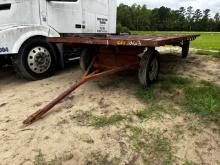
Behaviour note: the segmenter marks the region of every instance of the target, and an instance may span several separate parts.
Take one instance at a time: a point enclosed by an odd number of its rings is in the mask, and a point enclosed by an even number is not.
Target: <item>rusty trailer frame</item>
[[[76,36],[58,37],[48,38],[48,41],[54,43],[60,43],[86,45],[96,45],[115,46],[126,46],[145,47],[156,47],[168,45],[177,45],[186,42],[194,40],[201,35],[185,35],[165,36],[147,36],[127,35],[122,36],[112,35],[108,35],[110,36],[100,37],[86,37]]]
[[[139,80],[141,84],[145,87],[157,80],[159,72],[159,52],[155,51],[155,47],[170,45],[178,46],[182,47],[182,57],[185,58],[187,57],[189,51],[190,41],[195,40],[199,35],[156,36],[119,36],[109,35],[111,36],[89,37],[74,36],[60,37],[48,38],[47,40],[52,43],[57,43],[68,44],[74,46],[80,46],[84,48],[83,52],[80,59],[81,67],[85,72],[82,78],[72,84],[72,85],[41,109],[31,115],[25,120],[24,119],[23,124],[28,125],[40,118],[49,111],[60,102],[67,96],[72,92],[85,83],[90,80],[101,76],[105,76],[111,74],[127,70],[138,70]]]

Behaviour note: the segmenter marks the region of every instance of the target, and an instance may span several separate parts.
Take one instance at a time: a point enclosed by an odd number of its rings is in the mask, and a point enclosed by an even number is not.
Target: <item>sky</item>
[[[146,4],[149,9],[150,7],[150,9],[163,6],[168,7],[173,9],[177,9],[183,6],[184,7],[192,6],[194,9],[198,9],[198,8],[203,10],[209,8],[207,9],[211,9],[212,13],[213,14],[219,12],[220,12],[220,0],[117,0],[118,4],[122,3],[130,5],[134,3],[141,4]]]

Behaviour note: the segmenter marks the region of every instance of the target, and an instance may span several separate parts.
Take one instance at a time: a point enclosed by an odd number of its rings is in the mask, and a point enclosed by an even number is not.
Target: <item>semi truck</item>
[[[116,34],[116,22],[117,0],[0,0],[0,65],[8,64],[12,64],[17,74],[26,79],[31,80],[37,80],[46,78],[54,74],[58,66],[64,67],[66,62],[79,58],[82,51],[82,47],[74,46],[74,47],[60,43],[61,44],[51,43],[47,42],[46,37],[63,37],[74,34],[80,36],[95,36],[111,34]]]

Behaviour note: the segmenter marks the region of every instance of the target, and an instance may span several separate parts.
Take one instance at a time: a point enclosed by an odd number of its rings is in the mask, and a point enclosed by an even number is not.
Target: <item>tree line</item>
[[[187,8],[182,7],[177,10],[173,10],[169,8],[163,6],[159,8],[152,9],[148,9],[146,5],[140,5],[134,4],[130,6],[123,4],[118,5],[117,20],[117,25],[118,31],[126,31],[130,30],[145,31],[220,31],[220,14],[216,13],[214,17],[211,17],[211,9],[202,10],[198,9],[193,9],[192,5]]]

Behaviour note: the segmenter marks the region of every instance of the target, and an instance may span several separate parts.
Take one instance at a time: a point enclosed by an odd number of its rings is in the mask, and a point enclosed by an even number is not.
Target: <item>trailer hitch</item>
[[[79,87],[84,84],[90,80],[94,79],[99,77],[108,75],[123,71],[136,68],[136,65],[126,65],[128,66],[116,67],[115,67],[107,69],[99,69],[99,68],[94,71],[90,73],[89,74],[89,70],[83,75],[81,79],[80,79],[74,83],[67,89],[53,100],[51,101],[45,106],[29,116],[23,122],[24,125],[29,125],[33,123],[35,121],[39,119],[45,114],[49,111],[55,106],[59,103],[66,97]],[[94,59],[93,63],[95,61]]]

